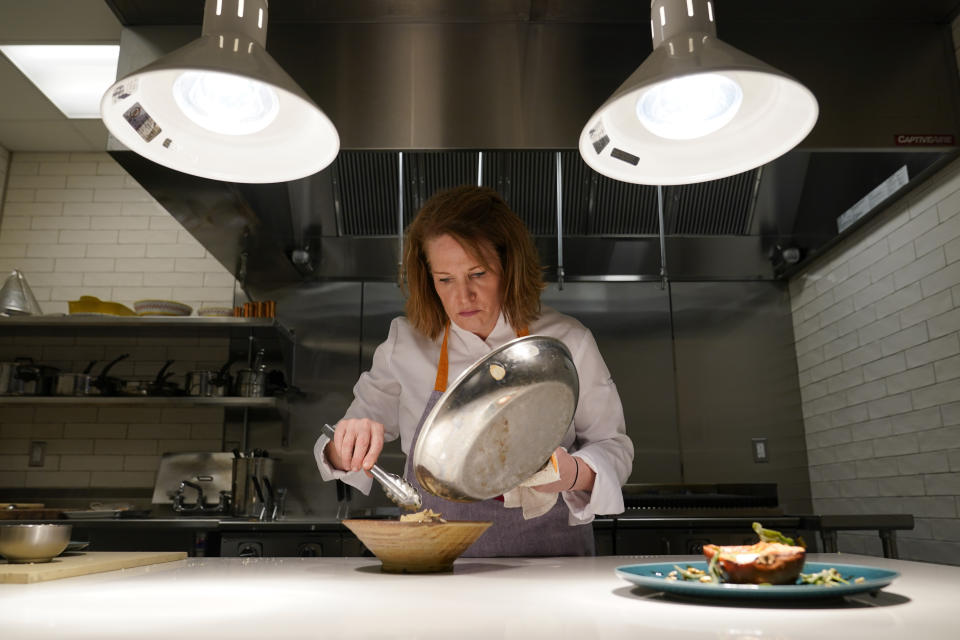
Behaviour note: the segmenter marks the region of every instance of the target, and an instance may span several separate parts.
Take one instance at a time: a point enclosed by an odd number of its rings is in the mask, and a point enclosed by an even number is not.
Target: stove
[[[739,484],[628,484],[623,487],[625,511],[613,519],[603,540],[598,534],[598,552],[620,555],[676,554],[700,554],[704,544],[752,544],[758,540],[752,529],[752,522],[760,522],[764,527],[778,530],[790,537],[802,537],[812,552],[817,548],[816,528],[809,528],[810,521],[804,517],[785,515],[779,504],[777,485],[772,483],[743,483]]]

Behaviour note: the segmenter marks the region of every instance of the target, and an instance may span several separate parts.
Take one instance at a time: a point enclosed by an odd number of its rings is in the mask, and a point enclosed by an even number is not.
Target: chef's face
[[[483,247],[484,259],[492,268],[487,268],[462,247],[460,243],[447,234],[426,240],[425,249],[435,289],[450,320],[461,328],[486,339],[497,322],[501,307],[501,293],[500,284],[501,272],[499,260],[492,247]]]

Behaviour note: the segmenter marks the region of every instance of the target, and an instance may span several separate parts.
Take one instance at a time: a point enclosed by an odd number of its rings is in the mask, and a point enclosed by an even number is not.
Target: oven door
[[[280,531],[272,532],[257,531],[255,532],[225,532],[221,533],[220,552],[221,557],[328,557],[361,556],[364,551],[354,537],[346,537],[337,531],[317,532]]]

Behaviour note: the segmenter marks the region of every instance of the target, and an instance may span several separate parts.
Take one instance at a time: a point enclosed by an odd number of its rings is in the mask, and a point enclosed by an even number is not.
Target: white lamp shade
[[[339,152],[339,136],[332,122],[258,43],[208,34],[117,81],[104,95],[100,113],[109,131],[128,148],[157,163],[192,175],[231,182],[264,183],[294,180],[316,173],[329,165]],[[258,88],[255,105],[264,109],[264,120],[253,124],[250,117],[232,122],[223,117],[221,127],[178,103],[174,85],[186,72],[207,72],[222,74],[220,78]]]
[[[599,173],[624,182],[652,185],[690,184],[735,175],[764,164],[789,151],[809,134],[817,120],[818,104],[813,94],[804,86],[787,75],[719,40],[704,33],[684,33],[660,44],[643,63],[589,119],[580,136],[579,149],[584,161]],[[638,115],[638,103],[650,88],[673,79],[689,77],[697,74],[709,74],[730,80],[740,88],[743,95],[733,118],[714,131],[695,137],[657,135],[642,123]]]

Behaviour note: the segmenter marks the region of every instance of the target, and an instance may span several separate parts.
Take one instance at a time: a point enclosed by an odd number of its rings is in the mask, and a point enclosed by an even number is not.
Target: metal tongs
[[[374,478],[379,482],[388,498],[402,508],[411,511],[419,511],[422,507],[422,498],[419,492],[408,481],[401,477],[385,470],[374,463],[370,471]],[[321,432],[333,440],[336,429],[328,424],[324,424]]]

